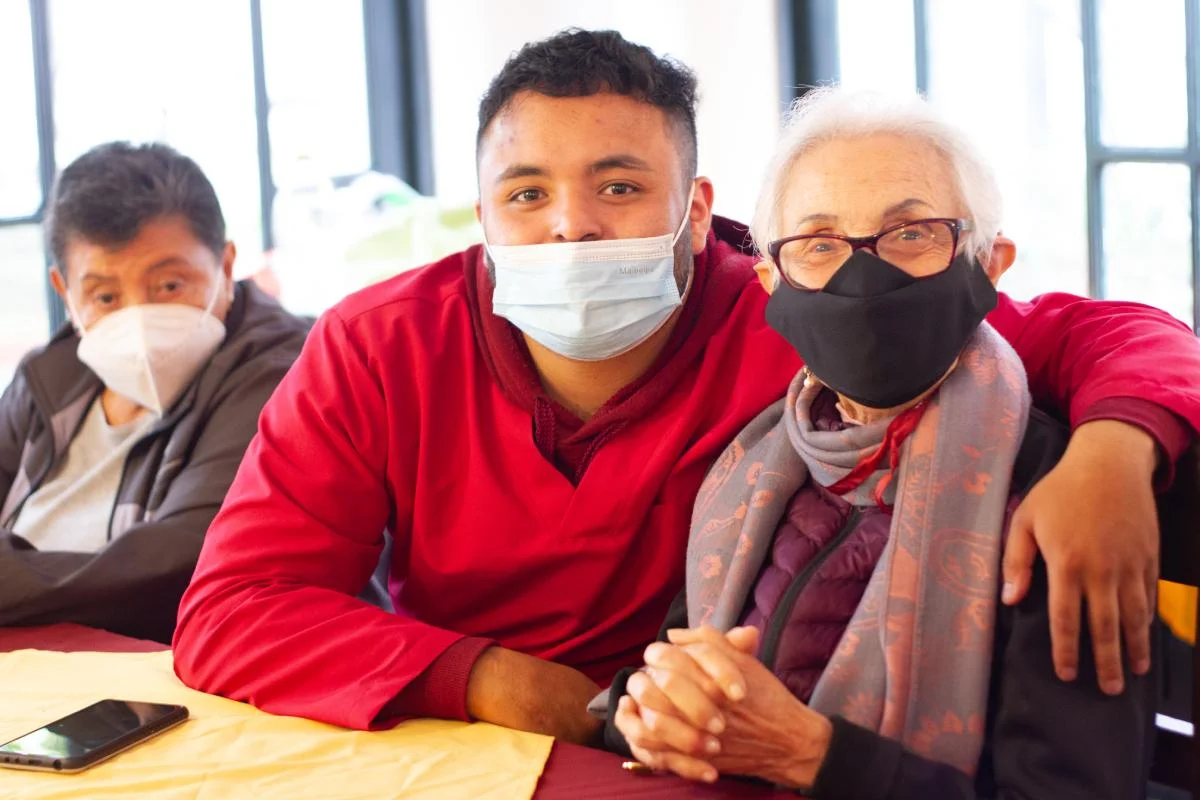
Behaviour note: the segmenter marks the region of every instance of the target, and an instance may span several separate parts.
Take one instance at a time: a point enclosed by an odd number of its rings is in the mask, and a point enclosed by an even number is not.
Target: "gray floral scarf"
[[[982,750],[1004,522],[1013,466],[1025,431],[1030,401],[1021,360],[991,327],[984,322],[969,341],[955,369],[930,400],[917,425],[901,446],[898,472],[881,496],[894,506],[891,535],[862,600],[811,697],[811,706],[898,740],[914,752],[974,774]],[[808,415],[820,387],[799,374],[785,397],[744,429],[712,468],[697,497],[687,560],[687,590],[689,625],[710,624],[725,631],[738,623],[788,503],[810,477],[826,487],[835,483],[880,446],[891,420],[835,431],[817,431]],[[886,464],[844,497],[856,505],[872,505],[881,482],[892,479]]]

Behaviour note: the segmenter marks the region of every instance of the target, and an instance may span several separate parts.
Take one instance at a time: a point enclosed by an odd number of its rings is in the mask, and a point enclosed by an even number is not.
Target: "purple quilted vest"
[[[770,554],[758,579],[741,623],[760,628],[759,657],[800,700],[807,702],[821,674],[832,655],[860,601],[889,536],[891,514],[875,507],[857,509],[810,480],[792,499],[776,533]]]
[[[855,509],[849,503],[810,480],[792,497],[777,530],[771,548],[740,622],[760,629],[759,659],[800,699],[807,702],[858,606],[890,535],[891,511],[873,506]],[[1032,455],[1021,470],[1020,457],[1013,477],[1018,486],[1031,486],[1059,460],[1067,440],[1066,428],[1034,409],[1021,453]],[[833,393],[827,392],[818,397],[813,409],[817,426],[826,431],[846,428],[835,408]],[[1004,524],[1005,533],[1022,496],[1014,485]]]

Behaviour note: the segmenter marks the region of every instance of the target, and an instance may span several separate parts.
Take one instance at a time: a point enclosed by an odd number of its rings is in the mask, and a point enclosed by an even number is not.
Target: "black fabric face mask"
[[[866,407],[881,409],[894,407],[920,396],[945,374],[987,314],[997,306],[997,292],[979,262],[960,254],[944,272],[918,279],[862,248],[852,255],[820,292],[794,288],[781,280],[766,306],[766,322],[792,344],[816,377],[839,393]]]

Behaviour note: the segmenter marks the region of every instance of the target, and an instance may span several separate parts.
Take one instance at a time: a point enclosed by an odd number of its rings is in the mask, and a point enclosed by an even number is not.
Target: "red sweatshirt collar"
[[[692,288],[667,345],[647,373],[615,394],[588,422],[581,420],[546,394],[521,334],[509,321],[493,314],[492,287],[481,247],[465,261],[465,279],[477,345],[502,392],[533,417],[533,435],[541,451],[572,483],[578,483],[596,451],[628,424],[642,417],[665,397],[695,360],[701,355],[709,337],[718,329],[747,282],[752,261],[747,255],[749,239],[744,226],[716,217],[704,250],[696,256]]]

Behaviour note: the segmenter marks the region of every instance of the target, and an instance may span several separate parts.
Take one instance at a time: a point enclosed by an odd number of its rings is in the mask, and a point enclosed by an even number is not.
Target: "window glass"
[[[913,4],[909,2],[880,2],[876,0],[838,0],[837,10],[838,30],[839,84],[854,89],[869,89],[898,92],[916,89],[916,72]]]
[[[953,0],[929,0],[929,94],[931,102],[969,135],[995,173],[1004,201],[1002,233],[1016,242],[1018,259],[1001,282],[1001,288],[1019,299],[1054,290],[1087,295],[1086,150],[1084,127],[1082,46],[1078,0],[1018,0],[1002,3],[966,3]]]
[[[19,225],[15,226],[0,226],[0,293],[0,391],[7,386],[21,358],[30,350],[45,343],[49,337],[49,324],[47,298],[46,267],[40,225]]]
[[[1191,282],[1190,172],[1187,166],[1180,164],[1117,163],[1105,166],[1102,175],[1104,271],[1103,292],[1105,297],[1143,302],[1164,309],[1189,325],[1193,325],[1193,292]]]
[[[0,126],[0,219],[29,217],[36,213],[42,201],[39,173],[39,158],[32,42],[28,2],[24,0],[0,0],[0,77],[0,106],[4,121]],[[0,253],[0,265],[4,259]]]
[[[1097,0],[1097,16],[1100,117],[1101,139],[1105,145],[1133,147],[1184,147],[1187,135],[1186,53],[1186,26],[1184,0]]]
[[[287,181],[299,158],[316,162],[329,177],[359,174],[369,169],[371,162],[362,3],[339,0],[262,0],[264,67],[269,107],[272,172],[278,184]]]
[[[105,0],[49,0],[57,166],[61,169],[92,146],[111,140],[165,141],[196,161],[215,185],[232,239],[237,243],[242,261],[257,260],[262,244],[252,49],[249,5],[243,0]]]

